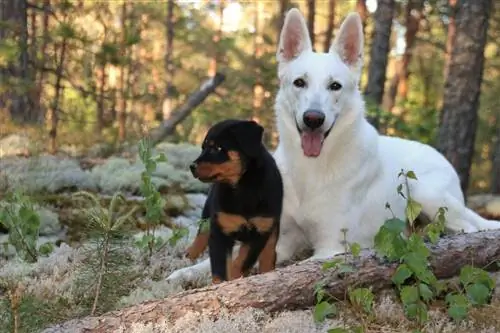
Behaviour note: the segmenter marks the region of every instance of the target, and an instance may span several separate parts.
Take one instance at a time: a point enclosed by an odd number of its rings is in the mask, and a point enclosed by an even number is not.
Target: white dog
[[[323,259],[344,252],[342,229],[347,229],[347,241],[359,243],[363,247],[371,247],[376,233],[386,219],[392,217],[392,213],[404,220],[406,200],[397,193],[397,187],[404,180],[397,176],[401,170],[413,170],[419,180],[409,179],[409,189],[413,199],[422,204],[422,213],[432,219],[440,207],[447,207],[447,229],[468,232],[500,228],[500,222],[484,219],[466,207],[457,174],[449,162],[438,152],[430,146],[404,139],[380,136],[365,118],[364,102],[358,86],[363,64],[363,47],[364,39],[361,20],[357,13],[351,13],[345,18],[328,53],[313,52],[305,20],[297,9],[292,9],[287,13],[281,33],[277,54],[280,88],[277,94],[275,108],[280,141],[274,156],[282,173],[285,189],[284,205],[277,251],[277,264],[289,260],[296,251],[309,246],[315,250],[311,259]],[[193,279],[211,270],[208,259],[197,264],[174,272],[168,279]],[[390,205],[392,212],[386,208],[386,202]]]

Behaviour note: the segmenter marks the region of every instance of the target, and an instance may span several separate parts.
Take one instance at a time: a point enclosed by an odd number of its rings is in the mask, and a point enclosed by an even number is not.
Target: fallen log
[[[355,273],[341,276],[333,270],[322,271],[320,261],[309,261],[291,265],[265,274],[253,276],[203,288],[186,291],[160,300],[149,301],[119,310],[107,313],[99,317],[89,317],[73,320],[53,327],[44,331],[45,333],[64,332],[122,332],[131,331],[131,326],[139,324],[157,326],[166,321],[173,322],[187,315],[206,316],[215,320],[223,312],[234,313],[250,308],[257,308],[271,313],[279,311],[301,309],[314,305],[314,289],[316,282],[323,281],[325,290],[335,297],[343,299],[348,286],[371,286],[375,292],[392,286],[391,280],[397,264],[384,262],[370,250],[363,250],[358,258],[347,257],[347,261],[357,268]],[[500,260],[500,230],[450,236],[442,238],[437,244],[429,247],[431,254],[431,266],[437,278],[442,279],[456,276],[464,265],[473,263],[477,267],[483,267],[488,270],[499,270],[498,266],[490,263]]]

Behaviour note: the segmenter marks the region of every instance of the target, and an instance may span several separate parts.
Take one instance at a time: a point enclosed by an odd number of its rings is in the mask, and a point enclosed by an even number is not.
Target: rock
[[[486,204],[485,209],[487,213],[492,215],[495,216],[499,216],[500,218],[500,196],[498,196],[493,198]]]
[[[30,140],[27,135],[12,134],[0,139],[0,158],[11,156],[17,156],[21,155],[25,156],[29,156],[30,152],[33,148]]]

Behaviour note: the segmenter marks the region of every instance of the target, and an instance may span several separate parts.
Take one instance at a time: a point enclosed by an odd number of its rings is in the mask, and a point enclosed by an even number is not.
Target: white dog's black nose
[[[319,128],[323,124],[325,119],[325,115],[323,112],[316,110],[307,110],[303,115],[303,121],[306,126],[313,130]]]

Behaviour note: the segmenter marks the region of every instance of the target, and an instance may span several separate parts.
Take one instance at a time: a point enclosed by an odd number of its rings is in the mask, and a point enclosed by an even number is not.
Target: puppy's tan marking
[[[275,269],[276,259],[276,246],[278,238],[277,235],[277,230],[275,229],[270,236],[264,248],[259,256],[258,263],[259,261],[259,273],[265,273],[271,271]]]
[[[190,260],[194,260],[197,258],[204,252],[208,245],[209,235],[209,231],[205,232],[198,233],[190,247],[186,250],[186,257],[190,259]]]
[[[247,220],[243,217],[239,215],[226,213],[222,212],[218,212],[220,213],[217,213],[217,222],[225,234],[229,234],[237,231],[241,228],[247,224]]]
[[[236,279],[244,275],[242,271],[243,265],[248,255],[250,249],[249,245],[245,244],[241,244],[238,255],[232,264],[232,274],[231,274],[233,279]]]
[[[215,163],[201,162],[198,164],[196,172],[200,178],[211,178],[215,177],[216,181],[229,183],[233,185],[237,184],[242,175],[243,171],[240,154],[236,151],[229,151],[227,152],[229,159],[229,161],[218,164]]]
[[[274,219],[269,217],[254,217],[249,220],[250,224],[254,225],[255,227],[259,233],[263,233],[267,232],[271,230],[273,226]]]

